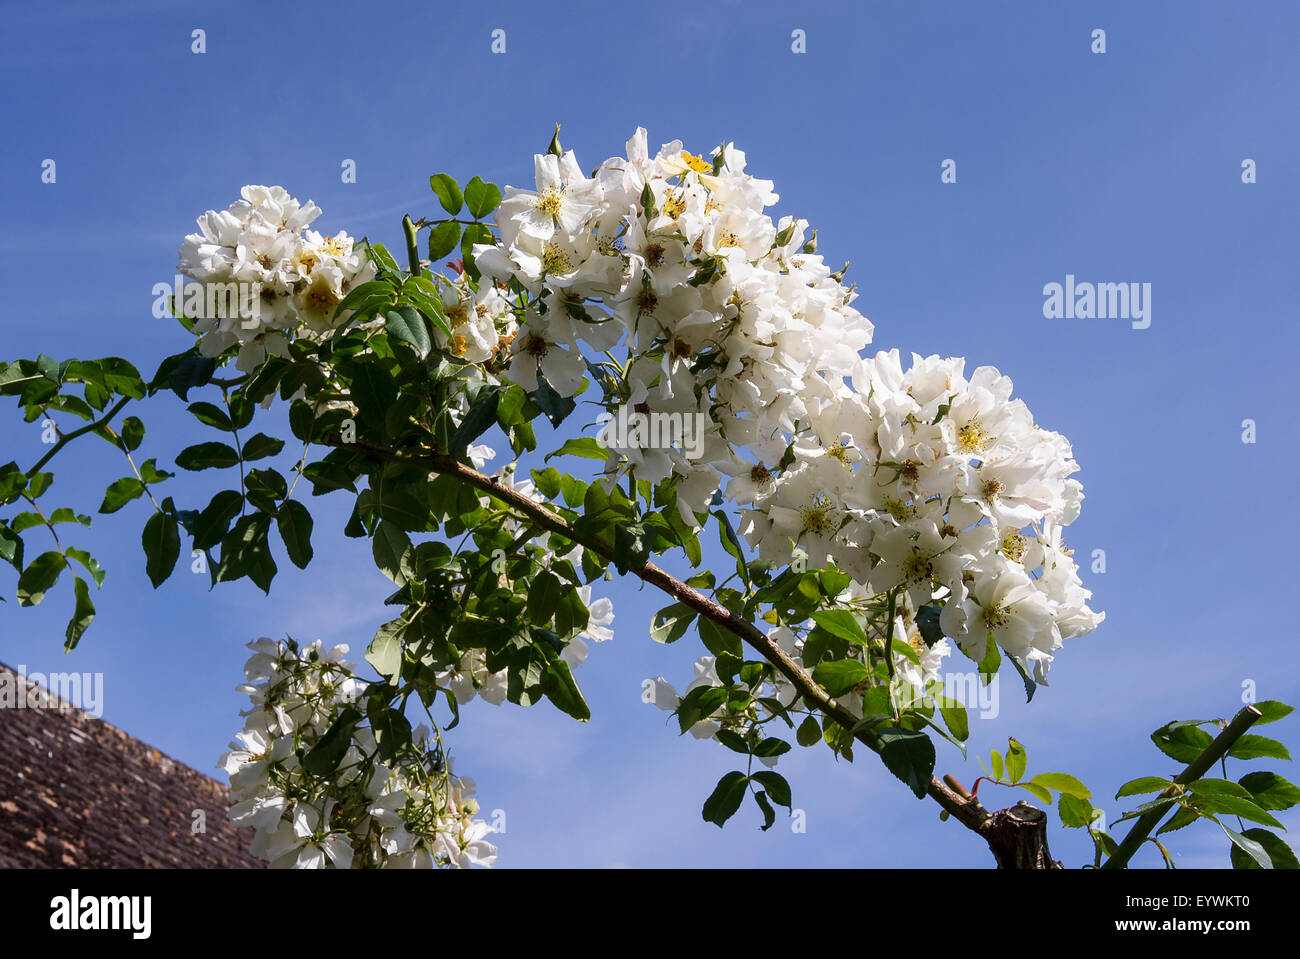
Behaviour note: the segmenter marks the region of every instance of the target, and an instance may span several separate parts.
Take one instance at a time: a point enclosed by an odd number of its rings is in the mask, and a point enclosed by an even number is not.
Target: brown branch
[[[1052,858],[1048,844],[1047,828],[1048,820],[1046,813],[1022,801],[1015,806],[993,813],[982,831],[1001,869],[1061,869],[1063,865]]]
[[[760,630],[713,599],[688,585],[649,561],[630,571],[644,581],[660,589],[684,605],[738,636],[778,670],[792,683],[804,701],[819,710],[846,730],[853,730],[859,720],[848,709],[840,705],[796,662]],[[574,542],[610,561],[614,556],[613,546],[599,537],[578,534],[565,518],[548,507],[445,454],[423,452],[417,455],[409,455],[360,440],[345,445],[336,432],[324,437],[328,445],[356,448],[377,458],[424,466],[433,471],[457,477],[467,484],[526,514],[540,527]],[[926,791],[953,818],[982,836],[991,816],[977,800],[964,795],[932,776]],[[878,753],[881,747],[870,730],[858,729],[854,737]]]
[[[1236,742],[1262,715],[1259,710],[1249,705],[1244,707],[1208,746],[1179,774],[1172,780],[1173,784],[1160,793],[1153,801],[1180,796],[1183,791],[1181,787],[1200,778],[1221,758],[1229,751]],[[1170,809],[1166,805],[1152,810],[1139,817],[1115,853],[1100,867],[1111,869],[1124,868],[1151,831]]]

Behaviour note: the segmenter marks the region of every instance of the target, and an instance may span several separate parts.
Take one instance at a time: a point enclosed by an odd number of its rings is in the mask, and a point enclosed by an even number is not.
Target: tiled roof
[[[40,708],[0,708],[0,867],[260,868],[265,865],[246,851],[251,833],[231,827],[227,814],[231,801],[227,787],[154,749],[108,723],[87,714],[23,679],[27,689],[45,704]],[[0,662],[0,684],[20,681],[18,674]],[[204,812],[205,832],[192,832],[196,809]]]

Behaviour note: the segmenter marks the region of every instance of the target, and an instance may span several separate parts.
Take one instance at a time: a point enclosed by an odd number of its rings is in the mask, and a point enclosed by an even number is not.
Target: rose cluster
[[[223,211],[209,211],[197,220],[201,232],[188,235],[180,248],[178,270],[208,291],[223,295],[187,298],[174,309],[195,320],[193,332],[200,336],[200,349],[204,356],[216,357],[238,344],[237,367],[246,372],[256,369],[269,355],[286,355],[288,341],[298,334],[318,334],[334,328],[336,309],[351,288],[374,277],[376,267],[345,231],[329,237],[307,228],[322,212],[311,200],[302,205],[281,187],[246,186],[241,191],[242,198]]]
[[[354,724],[346,750],[331,775],[316,775],[302,761],[345,710],[363,696],[368,685],[356,678],[343,645],[324,651],[319,641],[307,646],[264,638],[248,644],[253,653],[245,667],[246,683],[238,687],[253,703],[243,714],[246,725],[217,765],[228,773],[235,802],[230,814],[233,824],[256,830],[250,851],[276,868],[387,868],[492,866],[497,850],[486,838],[493,830],[477,814],[473,781],[452,774],[451,762],[423,726],[414,730],[411,745],[397,762],[380,762],[373,730]]]
[[[474,247],[478,267],[497,281],[513,281],[530,294],[528,314],[511,344],[510,379],[532,389],[541,375],[561,395],[575,394],[592,363],[609,375],[604,401],[613,413],[625,406],[637,415],[690,417],[703,424],[702,455],[688,457],[682,444],[610,445],[606,474],[656,481],[671,477],[682,518],[693,525],[719,494],[743,509],[742,533],[761,559],[782,567],[798,552],[813,568],[833,564],[854,577],[847,599],[892,593],[902,598],[901,635],[915,634],[914,613],[924,605],[942,601],[942,631],[977,661],[984,659],[989,638],[1042,680],[1061,641],[1093,631],[1104,615],[1093,612],[1060,529],[1079,514],[1082,493],[1068,440],[1038,426],[1006,376],[986,366],[965,377],[963,359],[916,356],[904,371],[897,351],[863,357],[873,326],[851,306],[854,296],[805,239],[807,222],[786,217],[775,223],[763,210],[778,200],[771,183],[745,173],[745,154],[727,144],[705,160],[672,141],[651,157],[644,130],[637,130],[624,157],[607,160],[586,177],[572,153],[537,155],[535,190],[508,188],[496,215],[500,243]],[[947,648],[925,646],[930,664]]]

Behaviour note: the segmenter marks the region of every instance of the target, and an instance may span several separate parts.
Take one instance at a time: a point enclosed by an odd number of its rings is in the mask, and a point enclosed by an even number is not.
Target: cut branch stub
[[[1063,866],[1051,856],[1048,844],[1048,816],[1042,811],[1022,801],[1012,807],[994,812],[980,828],[997,862],[999,869],[1059,869]]]

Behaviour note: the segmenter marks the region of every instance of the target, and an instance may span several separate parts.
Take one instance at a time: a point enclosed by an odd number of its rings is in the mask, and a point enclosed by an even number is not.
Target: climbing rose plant
[[[1281,744],[1244,730],[1291,712],[1281,703],[1260,703],[1229,719],[1169,724],[1152,737],[1185,771],[1125,783],[1118,795],[1159,794],[1126,816],[1137,822],[1122,842],[1111,837],[1087,787],[1064,772],[1026,776],[1027,750],[1014,738],[970,788],[934,776],[936,736],[965,753],[969,721],[963,704],[944,695],[943,666],[952,656],[967,656],[984,682],[1011,668],[1032,698],[1062,646],[1101,624],[1063,535],[1084,499],[1069,441],[1038,425],[1004,373],[953,358],[866,352],[874,330],[804,219],[765,213],[779,198],[731,143],[697,156],[675,140],[651,154],[644,129],[588,176],[556,132],[527,190],[436,174],[429,181],[442,213],[402,223],[405,267],[381,243],[311,229],[321,211],[280,187],[248,186],[225,211],[207,211],[181,246],[179,270],[191,281],[163,301],[192,341],[145,382],[126,360],[19,360],[0,367],[0,393],[16,396],[29,423],[42,416],[58,439],[34,467],[0,466],[0,503],[31,506],[0,524],[0,554],[18,570],[18,602],[34,606],[74,562],[99,586],[105,573],[88,553],[63,544],[57,525],[90,520],[66,507],[46,513],[37,502],[54,478],[42,468],[67,442],[93,432],[123,452],[132,472],[107,487],[102,514],[145,496],[153,507],[141,538],[155,588],[174,571],[184,534],[216,584],[246,577],[267,592],[277,571],[272,538],[298,568],[311,563],[313,520],[297,489],[352,498],[345,536],[366,539],[402,613],[380,627],[364,655],[375,679],[361,678],[342,647],[259,638],[246,667],[246,725],[219,764],[231,777],[234,823],[253,829],[252,852],[278,867],[491,866],[497,855],[467,779],[456,775],[444,741],[467,701],[550,703],[582,722],[591,716],[574,674],[595,643],[612,639],[613,605],[591,587],[614,574],[637,576],[673,600],[650,623],[650,638],[668,644],[694,632],[705,648],[682,694],[664,676],[646,680],[644,698],[675,715],[681,732],[713,740],[742,759],[703,803],[703,818],[722,826],[751,795],[768,829],[793,796],[776,764],[793,746],[824,746],[846,760],[865,747],[914,792],[986,839],[1001,866],[1052,866],[1039,811],[1020,807],[989,813],[977,797],[981,782],[1023,788],[1094,839],[1097,866],[1123,866],[1146,840],[1164,815],[1166,831],[1208,818],[1231,839],[1234,866],[1295,866],[1271,811],[1294,805],[1300,792],[1275,773],[1250,773],[1238,782],[1203,775],[1226,758],[1290,758]],[[146,431],[137,416],[112,424],[126,404],[170,389],[217,438],[186,447],[174,460],[182,470],[227,470],[232,482],[199,509],[154,494],[172,474],[134,458]],[[713,527],[730,567],[677,578],[651,560],[665,552],[699,570],[706,529]],[[271,463],[286,441],[250,427],[287,407],[288,430],[303,447],[284,474]],[[86,580],[77,572],[66,647],[76,645],[95,614]],[[45,525],[57,547],[26,563],[24,531]],[[538,457],[537,422],[552,426],[556,448]],[[548,463],[589,459],[584,479]],[[50,418],[59,412],[86,423],[67,433]],[[577,425],[579,397],[596,421]],[[221,402],[188,399],[203,388]]]

